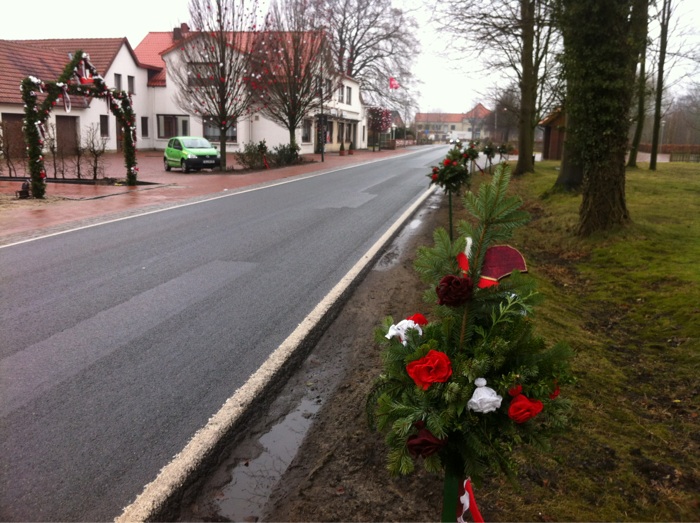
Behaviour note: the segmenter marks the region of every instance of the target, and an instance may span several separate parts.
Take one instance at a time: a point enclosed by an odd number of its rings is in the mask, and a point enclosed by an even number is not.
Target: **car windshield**
[[[184,147],[192,149],[194,148],[201,149],[208,148],[212,148],[212,147],[209,141],[203,138],[188,138],[182,140]]]

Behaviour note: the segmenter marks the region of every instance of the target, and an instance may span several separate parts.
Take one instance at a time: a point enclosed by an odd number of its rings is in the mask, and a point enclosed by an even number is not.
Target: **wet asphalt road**
[[[3,458],[0,479],[0,520],[112,520],[192,437],[390,225],[427,188],[427,173],[445,151],[433,149],[389,160],[84,229],[0,249],[0,391],[0,452]]]

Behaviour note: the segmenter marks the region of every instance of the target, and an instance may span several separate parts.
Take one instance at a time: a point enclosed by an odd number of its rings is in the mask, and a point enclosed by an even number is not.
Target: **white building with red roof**
[[[132,93],[132,101],[136,115],[137,149],[163,150],[171,136],[182,135],[206,136],[214,142],[218,141],[199,116],[185,113],[175,103],[175,84],[168,81],[168,68],[177,63],[178,43],[190,31],[186,23],[167,32],[151,32],[133,49],[126,38],[59,39],[45,40],[0,40],[0,121],[5,129],[5,141],[13,141],[17,157],[23,153],[24,143],[21,128],[24,108],[19,86],[24,77],[33,76],[43,81],[56,81],[73,54],[79,50],[85,52],[108,86]],[[73,99],[69,111],[60,102],[54,108],[48,121],[50,130],[55,130],[59,150],[69,156],[80,138],[92,127],[98,128],[100,137],[105,138],[107,150],[119,150],[121,146],[121,130],[103,99]],[[327,120],[326,151],[337,151],[342,141],[346,150],[351,140],[358,149],[367,147],[367,130],[359,83],[353,79],[345,77],[340,80],[332,100],[324,106],[324,114]],[[260,114],[255,114],[238,123],[227,146],[229,152],[242,149],[244,144],[265,140],[269,148],[290,142],[288,131]],[[303,154],[317,151],[319,119],[316,114],[311,114],[297,131],[297,141]]]

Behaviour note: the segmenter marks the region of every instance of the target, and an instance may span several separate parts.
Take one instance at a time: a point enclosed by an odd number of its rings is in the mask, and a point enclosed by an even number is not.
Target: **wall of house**
[[[359,83],[347,77],[343,82],[343,102],[339,101],[339,90],[334,91],[332,100],[324,106],[324,114],[331,117],[332,133],[333,140],[326,145],[326,151],[337,151],[340,147],[338,136],[338,123],[354,123],[357,130],[352,138],[356,148],[367,148],[366,119],[360,97]],[[169,137],[157,137],[159,115],[176,115],[186,123],[188,133],[184,133],[182,127],[178,127],[178,134],[204,135],[202,119],[195,115],[188,115],[176,105],[177,89],[173,81],[167,81],[166,73],[166,87],[149,87],[149,97],[151,101],[153,126],[153,148],[164,149]],[[268,119],[261,112],[239,120],[237,127],[237,142],[227,142],[227,152],[242,150],[246,143],[257,143],[264,140],[269,149],[289,143],[289,134],[286,128]],[[316,149],[317,131],[317,115],[320,110],[308,116],[312,121],[311,141],[302,141],[302,128],[297,128],[295,136],[303,154],[313,153]],[[175,68],[184,67],[178,52],[175,50],[163,56],[166,66],[166,71]],[[347,87],[351,87],[351,101],[347,103]],[[345,149],[349,148],[350,140],[345,139]],[[362,131],[365,127],[364,138]]]

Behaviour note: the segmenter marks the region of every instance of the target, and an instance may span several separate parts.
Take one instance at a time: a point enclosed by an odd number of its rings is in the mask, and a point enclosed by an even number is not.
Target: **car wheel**
[[[190,170],[185,160],[181,160],[181,167],[183,172],[185,173],[189,173],[190,171]]]
[[[171,167],[168,162],[167,158],[164,158],[164,167],[165,171],[171,171]]]

